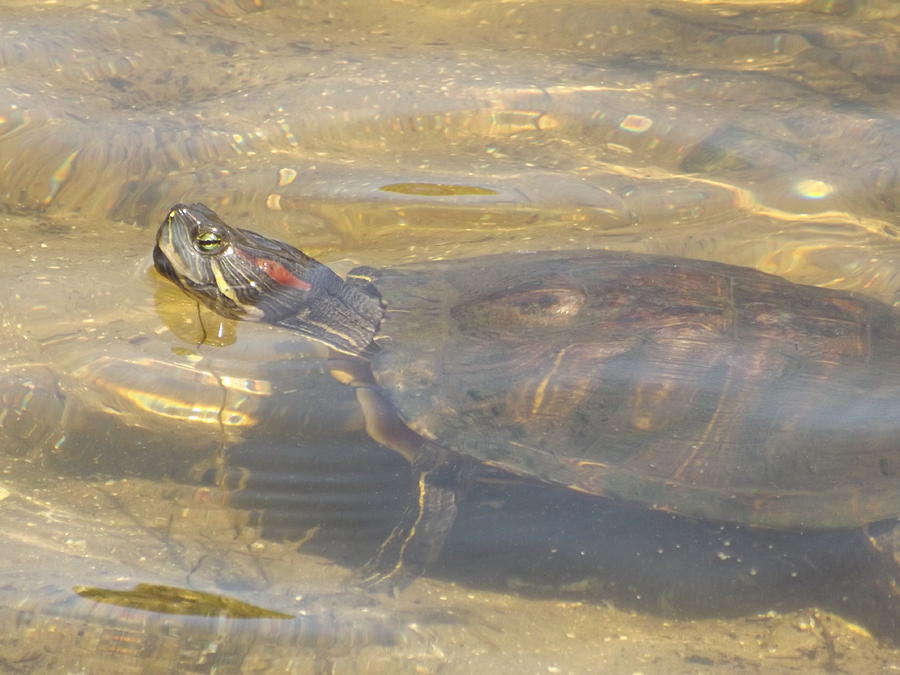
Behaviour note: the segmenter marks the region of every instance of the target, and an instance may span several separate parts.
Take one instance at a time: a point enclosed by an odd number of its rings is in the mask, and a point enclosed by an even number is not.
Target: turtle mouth
[[[154,265],[158,272],[171,281],[181,286],[180,279],[171,262],[162,250],[158,244],[156,244],[153,251],[153,259]]]

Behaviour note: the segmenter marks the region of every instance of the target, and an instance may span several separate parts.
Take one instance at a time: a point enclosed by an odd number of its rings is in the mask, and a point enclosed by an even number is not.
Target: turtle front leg
[[[430,442],[425,442],[412,465],[412,487],[409,501],[399,522],[372,558],[358,571],[354,582],[365,589],[394,593],[402,589],[423,573],[439,555],[456,518],[459,503],[468,485],[471,473],[470,462]]]
[[[474,461],[450,451],[416,434],[399,417],[377,386],[373,383],[367,366],[361,370],[358,361],[336,361],[332,373],[338,379],[354,387],[365,418],[366,429],[371,438],[410,461],[412,484],[409,500],[401,519],[370,561],[365,564],[355,576],[355,583],[363,588],[394,593],[403,588],[423,572],[439,555],[456,517],[458,504],[464,493],[474,470]]]

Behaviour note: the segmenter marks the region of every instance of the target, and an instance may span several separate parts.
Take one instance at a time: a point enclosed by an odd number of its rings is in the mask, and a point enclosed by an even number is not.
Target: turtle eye
[[[213,254],[222,250],[225,246],[226,242],[219,234],[213,231],[201,231],[195,237],[194,242],[196,249],[200,252],[206,254]]]

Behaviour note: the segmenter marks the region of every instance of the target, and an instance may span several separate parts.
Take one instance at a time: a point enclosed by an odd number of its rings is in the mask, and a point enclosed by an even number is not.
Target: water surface
[[[229,222],[289,241],[325,261],[383,265],[521,251],[609,249],[662,253],[746,265],[802,283],[856,291],[891,305],[900,304],[900,246],[896,213],[900,176],[900,7],[888,0],[792,0],[780,2],[419,0],[114,2],[7,3],[0,11],[0,328],[0,516],[6,553],[0,568],[0,668],[14,672],[510,672],[679,672],[823,669],[869,672],[897,669],[900,659],[885,639],[885,617],[862,589],[867,567],[859,533],[764,533],[677,518],[529,485],[477,486],[436,569],[395,599],[348,592],[344,582],[396,522],[406,487],[405,464],[366,438],[351,395],[327,375],[322,350],[267,327],[218,321],[149,271],[154,230],[173,203],[203,201]]]

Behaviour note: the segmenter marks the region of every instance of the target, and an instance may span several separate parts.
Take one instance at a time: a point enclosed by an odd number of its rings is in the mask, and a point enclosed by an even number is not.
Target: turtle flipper
[[[354,387],[366,421],[366,429],[371,438],[404,457],[410,462],[412,483],[409,500],[400,521],[375,554],[355,575],[354,584],[367,589],[391,592],[401,589],[417,577],[438,557],[456,517],[458,503],[462,497],[476,463],[473,459],[457,454],[420,436],[407,427],[373,382],[366,363],[358,359],[335,358],[332,362],[332,374],[339,380]]]
[[[366,589],[387,592],[399,591],[423,573],[439,555],[455,520],[460,499],[467,485],[470,473],[469,462],[430,442],[426,442],[412,467],[413,486],[407,506],[400,521],[370,560],[359,570],[354,579],[355,584]]]

